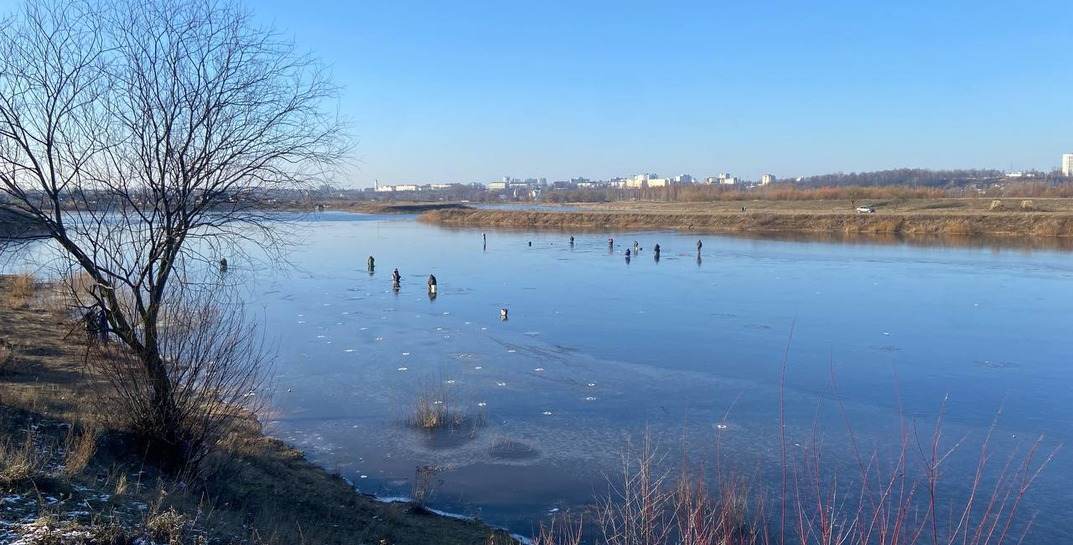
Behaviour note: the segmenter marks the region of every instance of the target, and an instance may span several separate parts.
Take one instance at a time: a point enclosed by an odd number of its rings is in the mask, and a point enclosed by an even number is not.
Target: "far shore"
[[[669,203],[642,201],[591,204],[579,203],[564,211],[530,210],[495,210],[468,208],[431,209],[420,216],[422,221],[445,226],[484,228],[517,228],[533,230],[576,230],[580,231],[613,230],[677,230],[686,232],[773,235],[799,234],[926,237],[1073,239],[1073,199],[996,199],[943,198],[894,200],[883,202],[854,203],[840,201],[726,201],[699,203]],[[858,213],[854,208],[866,205],[875,209],[874,213]]]
[[[335,211],[374,214],[418,214],[431,211],[442,210],[462,210],[470,208],[467,203],[455,202],[390,202],[344,200],[340,199],[319,201],[315,203],[287,203],[274,207],[266,207],[284,210],[308,212],[313,211]]]

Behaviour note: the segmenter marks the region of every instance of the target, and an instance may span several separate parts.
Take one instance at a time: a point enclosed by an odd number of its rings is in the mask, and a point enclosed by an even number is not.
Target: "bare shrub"
[[[624,454],[620,474],[609,482],[610,488],[609,495],[597,501],[597,517],[604,541],[609,545],[655,545],[668,543],[674,527],[673,490],[667,487],[669,474],[661,469],[663,460],[657,451],[650,435],[646,432],[640,451],[634,454],[628,446]]]
[[[541,523],[538,534],[532,541],[532,545],[581,545],[584,537],[584,521],[582,517],[573,517],[568,514],[553,517],[548,523]]]
[[[210,293],[206,293],[193,304],[171,305],[162,312],[164,327],[158,334],[162,365],[159,375],[125,347],[115,344],[94,346],[89,363],[111,382],[115,393],[111,400],[116,404],[111,414],[118,415],[123,425],[148,440],[150,457],[166,466],[179,465],[192,472],[199,472],[201,463],[214,447],[227,436],[228,431],[235,422],[258,412],[264,401],[258,396],[269,370],[270,356],[254,326],[246,318],[242,308]],[[167,395],[162,398],[158,393],[166,388]],[[161,427],[162,422],[170,422],[170,427]]]

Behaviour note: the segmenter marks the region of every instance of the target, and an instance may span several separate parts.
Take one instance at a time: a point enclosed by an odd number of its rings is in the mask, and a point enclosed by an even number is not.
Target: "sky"
[[[250,0],[247,4],[261,23],[273,26],[327,63],[342,89],[338,107],[348,121],[355,145],[352,163],[337,182],[360,188],[374,183],[490,181],[501,177],[604,178],[644,172],[702,177],[727,172],[753,180],[768,172],[780,177],[907,167],[940,168],[1054,169],[1062,153],[1073,150],[1073,1],[1042,0],[1030,2],[944,1],[761,2],[441,1]]]

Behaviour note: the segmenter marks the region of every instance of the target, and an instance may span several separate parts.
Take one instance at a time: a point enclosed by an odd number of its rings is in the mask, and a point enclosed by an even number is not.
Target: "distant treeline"
[[[855,173],[836,173],[778,182],[767,186],[720,185],[682,185],[663,188],[628,189],[603,188],[548,191],[542,195],[541,200],[556,203],[579,202],[612,202],[626,200],[647,200],[677,202],[729,201],[759,199],[768,200],[895,199],[914,199],[975,196],[984,197],[1073,197],[1073,179],[1056,174],[1035,172],[1021,178],[1008,178],[1003,172],[994,170],[948,170],[896,169],[883,171]]]
[[[739,186],[697,185],[662,188],[625,190],[621,189],[582,189],[547,192],[541,197],[544,202],[557,203],[612,202],[628,200],[641,200],[675,202],[698,202],[764,200],[798,201],[811,200],[910,199],[932,199],[948,197],[976,197],[1073,198],[1073,182],[1005,181],[984,186],[934,187],[904,185],[868,186],[816,186],[812,187],[791,183],[780,183],[768,186],[748,188]]]
[[[801,178],[795,182],[798,186],[809,187],[869,186],[893,186],[955,187],[991,182],[1004,178],[1005,174],[1001,171],[974,169],[938,170],[903,168],[890,170],[853,173],[834,173]]]
[[[740,186],[718,185],[691,185],[644,189],[583,189],[549,192],[542,195],[545,202],[559,203],[580,202],[613,202],[627,200],[643,200],[673,202],[698,202],[764,200],[824,200],[843,199],[847,200],[868,199],[921,198],[940,198],[947,195],[946,191],[938,188],[899,186],[877,187],[844,186],[840,187],[800,187],[794,184],[783,183],[775,185],[751,188]]]

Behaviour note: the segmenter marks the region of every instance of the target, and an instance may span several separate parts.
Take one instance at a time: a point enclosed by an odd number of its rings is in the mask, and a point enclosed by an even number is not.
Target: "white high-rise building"
[[[1063,175],[1069,177],[1073,177],[1073,153],[1062,154],[1062,161],[1061,170]]]
[[[776,181],[776,177],[771,174],[763,174],[761,178],[760,185],[768,185]]]

